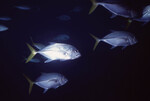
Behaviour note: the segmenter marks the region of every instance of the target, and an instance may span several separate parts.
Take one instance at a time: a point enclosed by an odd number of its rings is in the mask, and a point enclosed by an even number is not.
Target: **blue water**
[[[102,7],[98,7],[91,15],[87,15],[91,6],[90,0],[59,0],[55,1],[47,0],[28,0],[24,1],[14,0],[10,1],[8,0],[0,1],[0,16],[8,16],[12,18],[10,22],[0,21],[0,23],[9,27],[9,31],[0,32],[1,55],[0,70],[0,81],[1,79],[0,88],[1,92],[0,99],[3,99],[5,101],[9,100],[14,101],[149,101],[149,81],[150,73],[149,75],[150,39],[150,32],[149,28],[150,26],[150,22],[144,26],[139,22],[133,22],[127,31],[131,32],[135,35],[138,40],[138,43],[123,50],[119,47],[111,50],[111,46],[105,43],[101,42],[93,53],[93,49],[94,44],[95,40],[88,34],[91,33],[101,38],[110,33],[110,30],[125,30],[126,21],[127,19],[121,17],[117,17],[113,19],[110,19],[111,13]],[[40,55],[34,56],[37,58],[41,58],[42,62],[40,63],[29,63],[25,64],[24,57],[29,57],[30,52],[25,43],[31,43],[30,37],[32,37],[35,42],[40,43],[46,45],[53,39],[55,35],[54,33],[62,34],[67,33],[70,37],[70,39],[64,42],[74,46],[81,52],[82,56],[76,60],[66,61],[61,62],[57,61],[45,64],[43,63],[45,59]],[[33,81],[43,72],[55,72],[63,74],[68,80],[68,83],[56,89],[50,89],[47,93],[43,94],[43,89],[35,85],[34,85],[30,96],[28,93],[29,85],[26,79],[22,75],[22,73],[27,74]],[[26,11],[18,10],[13,6],[21,4],[20,5],[24,4],[30,6],[32,10]],[[58,20],[57,16],[66,14],[72,18],[69,21],[65,22]],[[82,8],[81,12],[78,13],[74,12],[69,12],[78,6]],[[138,0],[138,3],[148,4],[147,0],[145,2]]]

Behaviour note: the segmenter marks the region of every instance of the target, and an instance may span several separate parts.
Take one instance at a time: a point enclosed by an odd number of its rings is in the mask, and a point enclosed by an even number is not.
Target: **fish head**
[[[129,44],[132,45],[137,43],[138,42],[136,38],[134,37],[130,38],[129,39]]]
[[[72,60],[80,57],[81,55],[79,51],[75,48],[71,48],[73,49],[70,49],[70,57]]]
[[[143,10],[143,17],[144,15],[147,19],[148,16],[149,19],[150,15],[150,5],[146,6]]]
[[[63,85],[67,83],[68,81],[67,77],[66,79],[65,76],[62,75],[59,81],[61,86],[62,85]]]

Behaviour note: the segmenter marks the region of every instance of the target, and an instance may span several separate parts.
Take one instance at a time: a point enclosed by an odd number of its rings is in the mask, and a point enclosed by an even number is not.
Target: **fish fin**
[[[92,34],[90,34],[96,41],[94,46],[93,51],[95,50],[98,44],[101,40]]]
[[[116,17],[117,15],[116,14],[112,14],[112,16],[110,18],[112,19]]]
[[[37,53],[35,49],[27,43],[26,43],[31,52],[27,59],[25,63],[28,63]]]
[[[30,39],[33,46],[35,43],[33,41],[32,37],[30,35]]]
[[[123,48],[122,46],[122,50],[123,50],[128,46],[124,46]]]
[[[43,63],[47,63],[52,61],[54,60],[48,59]]]
[[[90,14],[97,8],[98,4],[97,5],[96,0],[91,0],[92,4],[92,8],[91,6],[89,13]]]
[[[116,47],[116,46],[112,46],[111,49],[117,48]]]
[[[47,92],[48,91],[48,87],[47,89],[44,89],[43,94]]]
[[[34,82],[29,79],[24,73],[23,75],[27,80],[29,83],[29,96],[31,93]]]

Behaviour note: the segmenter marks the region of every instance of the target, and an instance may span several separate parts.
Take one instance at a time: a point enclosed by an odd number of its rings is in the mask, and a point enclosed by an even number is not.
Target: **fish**
[[[28,10],[32,9],[28,6],[22,5],[19,5],[17,6],[14,7],[21,10]]]
[[[71,17],[67,15],[61,15],[57,17],[56,18],[62,21],[67,21],[71,20]]]
[[[73,46],[68,44],[62,43],[56,43],[54,42],[49,45],[38,51],[35,50],[32,46],[27,43],[28,48],[30,49],[31,53],[28,58],[26,62],[24,63],[27,63],[38,53],[48,59],[43,63],[46,63],[56,60],[64,61],[69,60],[73,60],[79,58],[81,55],[79,51]]]
[[[121,49],[124,49],[128,46],[136,44],[138,42],[134,35],[132,33],[124,31],[112,31],[112,32],[101,39],[100,39],[92,34],[89,34],[96,40],[93,50],[95,50],[100,41],[102,41],[111,45],[112,45],[112,48],[110,49],[114,49],[115,47],[122,46],[123,48]]]
[[[60,41],[58,42],[69,40],[71,38],[66,34],[59,34],[61,35],[57,35],[53,40],[54,41]]]
[[[8,27],[4,26],[5,25],[0,25],[0,32],[8,30]]]
[[[31,41],[33,46],[39,50],[43,49],[43,48],[46,46],[40,43],[34,43],[32,37],[30,37]]]
[[[134,18],[138,16],[139,16],[137,12],[138,11],[136,11],[133,9],[132,9],[126,5],[125,4],[110,2],[105,2],[107,1],[100,2],[96,2],[96,0],[91,0],[92,4],[92,6],[89,12],[90,15],[98,6],[99,5],[103,6],[105,8],[111,12],[112,14],[111,18],[113,18],[117,16],[121,16],[127,18]]]
[[[144,22],[145,24],[149,22],[150,20],[150,5],[147,5],[147,6],[143,8],[142,12],[142,16],[138,18],[133,19],[133,20],[141,22]]]
[[[79,6],[74,7],[71,11],[72,12],[78,13],[82,11],[82,8]]]
[[[35,58],[33,60],[32,58],[29,62],[35,63],[39,63],[41,61],[39,59]],[[27,60],[27,58],[24,59]]]
[[[0,17],[0,20],[3,21],[8,21],[13,20],[9,17]]]
[[[57,73],[41,73],[41,74],[35,81],[34,83],[30,78],[29,80],[29,76],[28,78],[24,73],[23,75],[27,80],[29,83],[29,94],[31,94],[32,88],[34,84],[44,89],[44,92],[42,93],[45,93],[50,89],[52,88],[55,89],[61,86],[62,86],[68,82],[68,80],[64,75]]]

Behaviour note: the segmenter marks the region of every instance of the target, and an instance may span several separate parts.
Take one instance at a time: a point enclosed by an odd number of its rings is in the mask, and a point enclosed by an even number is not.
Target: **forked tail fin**
[[[100,39],[92,34],[90,34],[95,40],[96,41],[94,46],[93,51],[94,51],[101,40],[102,39]]]
[[[31,52],[25,63],[28,63],[37,53],[35,49],[27,43],[27,45]]]
[[[96,0],[91,0],[92,4],[92,8],[91,6],[89,13],[90,14],[97,8],[98,4],[97,5]]]
[[[24,73],[23,75],[27,80],[29,83],[29,95],[31,93],[34,82],[29,79]]]

